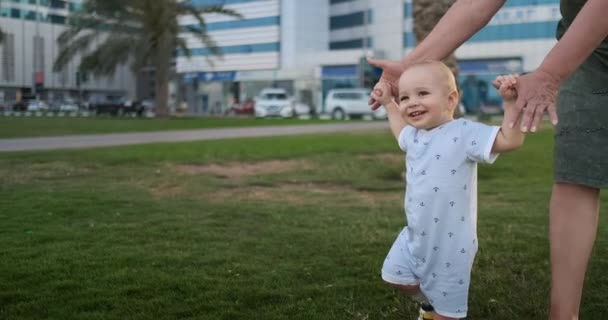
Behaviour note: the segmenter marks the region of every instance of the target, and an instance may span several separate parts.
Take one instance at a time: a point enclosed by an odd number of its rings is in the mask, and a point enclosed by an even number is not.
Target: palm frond
[[[93,32],[89,32],[84,34],[77,38],[68,40],[64,38],[64,42],[60,42],[59,48],[60,48],[58,55],[54,62],[53,69],[55,71],[60,71],[64,69],[73,58],[79,54],[86,53],[89,49],[92,43],[95,39],[97,35]],[[64,32],[70,32],[68,30]]]
[[[126,64],[135,53],[133,45],[135,40],[131,37],[115,34],[111,34],[108,38],[101,43],[94,51],[84,56],[79,69],[84,72],[89,72],[96,75],[113,75],[117,65]]]

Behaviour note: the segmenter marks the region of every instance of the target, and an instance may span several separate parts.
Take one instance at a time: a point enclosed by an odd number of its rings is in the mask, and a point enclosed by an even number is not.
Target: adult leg
[[[554,183],[550,206],[550,239],[552,280],[550,320],[577,320],[578,316],[585,274],[589,258],[595,241],[599,212],[599,189],[574,184],[562,183]]]

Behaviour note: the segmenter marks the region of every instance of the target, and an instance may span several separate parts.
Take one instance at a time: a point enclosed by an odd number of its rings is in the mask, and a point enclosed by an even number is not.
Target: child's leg
[[[599,189],[573,184],[555,183],[552,192],[550,211],[550,235],[552,280],[550,320],[569,320],[578,319],[580,303],[585,273],[596,235],[599,212]]]
[[[397,289],[405,295],[412,298],[414,300],[421,304],[429,304],[428,299],[422,292],[419,285],[401,285],[389,283],[390,286]]]

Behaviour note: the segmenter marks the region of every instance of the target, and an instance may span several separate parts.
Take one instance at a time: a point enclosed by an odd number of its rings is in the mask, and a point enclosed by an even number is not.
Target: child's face
[[[399,82],[399,105],[404,117],[409,124],[418,129],[424,129],[429,130],[439,126],[453,119],[453,113],[458,101],[458,94],[449,83],[450,79],[440,67],[432,65],[419,65],[406,70],[401,76]]]

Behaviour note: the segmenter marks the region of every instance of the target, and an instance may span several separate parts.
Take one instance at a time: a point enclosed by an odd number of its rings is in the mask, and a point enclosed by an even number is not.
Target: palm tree
[[[413,29],[417,43],[420,43],[432,30],[441,18],[455,1],[456,0],[413,0]],[[454,54],[452,54],[442,61],[452,70],[456,79],[457,79],[459,71],[457,60]],[[457,116],[459,112],[457,108]]]
[[[72,14],[69,18],[69,27],[57,39],[60,49],[54,64],[54,71],[62,70],[76,55],[83,55],[78,69],[82,73],[90,73],[94,75],[112,75],[119,65],[130,63],[132,70],[136,73],[144,67],[152,65],[155,69],[157,113],[161,116],[168,116],[168,85],[172,61],[177,48],[189,57],[191,53],[184,38],[179,34],[186,30],[198,37],[214,56],[222,57],[222,53],[214,41],[208,34],[204,15],[215,13],[240,18],[240,14],[221,5],[216,5],[200,8],[195,6],[188,0],[86,0],[81,11]],[[179,17],[190,15],[197,20],[198,25],[185,27],[179,25]],[[91,46],[97,41],[101,41],[96,47]]]

